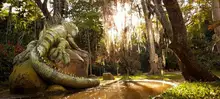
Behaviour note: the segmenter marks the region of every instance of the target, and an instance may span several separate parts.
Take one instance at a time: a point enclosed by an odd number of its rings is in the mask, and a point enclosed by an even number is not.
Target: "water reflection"
[[[163,81],[148,80],[142,81],[144,80],[141,80],[137,81],[116,81],[109,83],[106,85],[101,85],[97,87],[89,89],[77,89],[79,90],[73,89],[71,91],[71,89],[67,92],[55,92],[49,93],[51,92],[45,93],[45,92],[37,94],[27,95],[13,95],[9,93],[9,90],[6,92],[0,94],[0,99],[4,98],[5,99],[147,99],[151,96],[155,96],[161,93],[167,89],[173,86],[177,86],[175,84]]]
[[[146,99],[150,96],[154,96],[159,94],[161,93],[168,88],[172,87],[172,85],[166,84],[159,82],[153,82],[147,81],[149,82],[141,81],[118,81],[118,82],[105,86],[95,88],[88,90],[87,90],[70,95],[63,97],[66,99]]]

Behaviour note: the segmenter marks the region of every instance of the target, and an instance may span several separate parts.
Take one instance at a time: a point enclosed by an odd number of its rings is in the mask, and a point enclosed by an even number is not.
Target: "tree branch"
[[[51,17],[50,13],[47,8],[47,1],[49,0],[44,0],[43,4],[41,1],[42,0],[34,0],[37,5],[41,10],[43,14],[46,18],[47,19],[51,19]]]

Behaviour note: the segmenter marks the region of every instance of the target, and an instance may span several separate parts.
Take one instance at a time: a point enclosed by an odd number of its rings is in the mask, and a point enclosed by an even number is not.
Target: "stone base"
[[[114,80],[114,76],[110,73],[103,73],[103,80]]]
[[[11,93],[15,93],[24,94],[34,93],[45,90],[47,86],[46,85],[43,80],[39,77],[32,67],[31,62],[32,61],[28,60],[24,62],[15,66],[14,65],[13,71],[9,77],[10,91]]]

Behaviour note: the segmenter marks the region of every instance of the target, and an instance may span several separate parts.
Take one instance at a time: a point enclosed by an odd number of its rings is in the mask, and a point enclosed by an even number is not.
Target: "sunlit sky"
[[[140,24],[144,22],[144,19],[142,19],[137,11],[132,11],[131,6],[131,4],[127,3],[124,4],[124,5],[120,3],[117,3],[117,5],[112,5],[113,12],[112,19],[110,23],[111,23],[115,24],[110,26],[107,25],[105,26],[107,38],[107,46],[109,46],[112,42],[113,44],[120,43],[122,39],[122,33],[123,33],[125,28],[127,28],[128,33],[126,34],[127,40],[128,41],[124,42],[126,46],[127,45],[128,45],[131,40],[132,33],[137,32],[136,30],[135,32],[135,28],[140,25]],[[11,4],[5,3],[3,9],[8,9],[10,5]],[[49,2],[48,4],[48,10],[51,11],[52,11],[52,6]],[[140,4],[140,0],[135,0],[136,5],[137,4]],[[13,13],[16,13],[16,11],[14,7],[12,10]],[[140,39],[140,37],[139,35],[137,39]],[[42,2],[44,1],[42,0],[41,0]]]
[[[137,39],[141,40],[139,39],[141,38],[140,33],[138,35],[138,32],[144,32],[142,31],[138,31],[137,28],[140,24],[144,22],[144,21],[143,17],[140,16],[138,11],[133,11],[132,7],[131,9],[131,4],[128,3],[122,4],[118,2],[117,5],[112,4],[111,9],[113,9],[111,19],[113,20],[109,20],[103,24],[105,29],[106,34],[106,38],[107,42],[106,43],[107,49],[109,49],[111,43],[116,44],[118,44],[122,42],[122,33],[124,32],[125,28],[126,28],[128,33],[126,33],[126,42],[123,42],[125,45],[129,45],[129,42],[130,44],[132,34],[136,33],[137,35]],[[8,9],[10,5],[11,4],[5,3],[4,2],[2,10],[3,9]],[[141,7],[141,0],[134,0],[134,3],[140,7]],[[48,4],[48,10],[51,11],[52,11],[52,6],[49,2]],[[16,13],[15,7],[14,9],[13,7],[12,12]],[[184,3],[187,4],[188,0],[184,0]],[[196,6],[196,3],[193,3],[193,6]],[[45,0],[41,0],[42,2]],[[110,23],[111,25],[108,24]],[[141,12],[142,14],[142,11]]]
[[[120,44],[122,44],[127,48],[131,47],[131,41],[132,35],[136,34],[137,36],[136,40],[137,39],[140,40],[141,38],[141,33],[144,31],[137,31],[137,27],[139,27],[142,22],[143,24],[144,20],[141,16],[140,16],[138,11],[133,11],[133,10],[130,3],[127,3],[123,4],[118,2],[117,4],[112,4],[111,9],[113,9],[112,14],[112,16],[110,16],[112,20],[107,20],[106,23],[111,23],[111,25],[108,24],[104,26],[106,30],[106,47],[108,51],[108,53],[111,48],[111,44],[114,44],[115,46],[120,46]],[[136,5],[140,4],[140,0],[135,0]],[[121,48],[119,47],[118,48],[114,48],[114,50],[117,50]],[[126,27],[127,33],[124,33],[125,29]],[[123,35],[121,34],[125,34],[125,38]],[[122,41],[122,40],[126,38],[126,40]]]

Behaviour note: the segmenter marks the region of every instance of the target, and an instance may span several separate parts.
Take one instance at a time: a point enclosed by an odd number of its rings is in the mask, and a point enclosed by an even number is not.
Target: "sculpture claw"
[[[70,61],[70,56],[69,55],[64,49],[60,48],[53,48],[52,50],[51,48],[50,55],[50,59],[58,63],[58,62],[62,62],[67,65]]]

